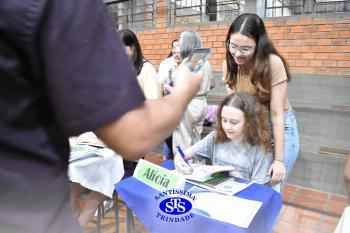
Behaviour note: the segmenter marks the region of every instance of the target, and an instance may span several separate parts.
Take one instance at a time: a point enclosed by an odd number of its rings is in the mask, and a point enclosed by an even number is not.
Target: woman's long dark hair
[[[178,41],[178,39],[174,39],[171,44],[171,51],[168,56],[168,58],[172,57],[173,55],[172,50],[174,47],[174,43]]]
[[[271,71],[269,59],[270,54],[274,54],[280,57],[284,65],[287,75],[288,81],[291,79],[288,66],[285,60],[277,51],[268,37],[263,20],[255,14],[248,13],[238,16],[232,23],[227,34],[226,41],[227,43],[229,40],[231,35],[235,33],[240,33],[252,39],[256,42],[256,46],[255,53],[252,59],[253,62],[252,67],[251,80],[256,90],[256,95],[260,102],[265,105],[269,106],[271,86]],[[231,87],[235,86],[237,82],[238,66],[228,50],[226,52],[227,71],[227,75],[225,78],[225,83]]]
[[[128,46],[132,48],[134,52],[132,57],[131,60],[134,66],[135,71],[137,75],[139,75],[141,71],[144,61],[145,60],[142,52],[140,44],[136,35],[134,32],[128,29],[122,29],[118,31],[120,35],[120,37],[125,46]]]

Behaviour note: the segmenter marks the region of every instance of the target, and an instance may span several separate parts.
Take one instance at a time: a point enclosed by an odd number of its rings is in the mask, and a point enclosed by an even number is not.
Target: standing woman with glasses
[[[263,22],[261,18],[254,14],[242,14],[236,18],[230,27],[226,39],[226,59],[223,64],[223,79],[226,85],[227,93],[231,94],[237,91],[246,91],[253,95],[265,106],[267,115],[269,114],[272,128],[274,152],[274,160],[270,167],[268,172],[271,177],[270,185],[274,185],[282,181],[281,191],[296,161],[299,150],[299,139],[295,115],[287,96],[287,84],[290,79],[287,63],[277,51],[272,43],[269,39]]]

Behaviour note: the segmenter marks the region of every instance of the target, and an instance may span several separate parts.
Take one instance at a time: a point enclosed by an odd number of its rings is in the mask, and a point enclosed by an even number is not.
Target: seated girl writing
[[[268,170],[272,160],[272,152],[271,137],[267,130],[267,125],[264,119],[262,108],[255,98],[247,93],[243,92],[237,92],[226,97],[221,103],[218,109],[217,118],[217,126],[216,131],[211,132],[203,139],[184,151],[186,161],[195,157],[203,157],[211,159],[213,165],[228,165],[235,168],[240,177],[252,180],[258,183],[265,184],[269,182]],[[180,154],[176,154],[174,160],[175,166],[178,171],[184,174],[192,174],[192,169],[184,160]]]

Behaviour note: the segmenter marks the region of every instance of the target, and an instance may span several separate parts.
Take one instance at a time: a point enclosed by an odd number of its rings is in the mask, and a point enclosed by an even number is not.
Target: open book
[[[231,166],[220,166],[216,165],[212,166],[206,165],[191,164],[193,169],[193,173],[189,175],[185,175],[181,174],[175,170],[176,173],[180,175],[185,177],[187,182],[199,187],[221,193],[223,194],[232,195],[245,189],[255,182],[241,178],[239,173]]]
[[[193,173],[189,175],[185,175],[186,179],[195,181],[204,182],[205,182],[214,178],[219,177],[225,177],[229,176],[229,172],[231,172],[235,170],[236,169],[230,166],[208,165],[204,165],[200,164],[201,165],[195,164],[191,164],[191,165],[193,169]]]
[[[197,185],[202,185],[214,188],[218,185],[225,182],[232,178],[229,173],[235,170],[233,167],[229,166],[210,165],[194,164],[190,164],[193,169],[193,173],[189,175],[180,174],[180,173],[175,170],[173,172],[184,177],[190,183]]]

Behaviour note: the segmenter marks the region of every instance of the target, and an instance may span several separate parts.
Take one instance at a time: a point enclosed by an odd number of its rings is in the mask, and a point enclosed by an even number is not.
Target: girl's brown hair
[[[237,17],[230,26],[226,39],[226,43],[234,33],[240,33],[254,40],[256,44],[255,54],[252,59],[253,63],[252,66],[251,81],[255,88],[257,97],[260,102],[269,107],[271,84],[271,71],[269,59],[270,54],[274,54],[280,57],[284,65],[287,75],[288,81],[291,79],[288,66],[285,60],[277,51],[268,37],[264,23],[260,17],[255,14],[247,13],[248,14],[243,14]],[[226,53],[227,75],[225,78],[225,83],[231,88],[237,84],[238,66],[234,60],[230,52],[227,49]]]
[[[261,146],[265,152],[272,152],[271,136],[267,128],[267,119],[264,115],[264,112],[262,107],[255,97],[245,92],[237,92],[224,98],[219,107],[217,113],[217,125],[216,132],[215,143],[223,142],[229,140],[226,135],[223,129],[222,124],[222,119],[221,114],[223,106],[234,107],[243,111],[246,120],[247,126],[245,138],[248,143],[254,146],[257,145]]]

